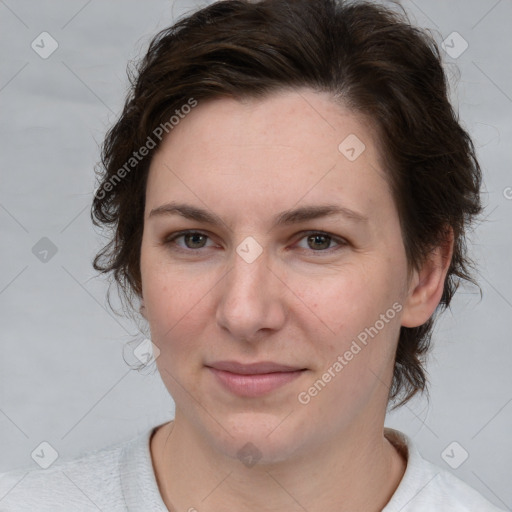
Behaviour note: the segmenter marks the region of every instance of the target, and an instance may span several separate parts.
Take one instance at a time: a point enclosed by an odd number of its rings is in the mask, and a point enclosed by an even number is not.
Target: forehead
[[[197,101],[198,105],[186,115],[182,115],[179,121],[165,138],[160,148],[160,152],[165,151],[166,147],[173,146],[173,151],[182,150],[201,158],[198,147],[211,153],[217,153],[226,147],[233,149],[242,146],[246,149],[255,148],[263,145],[274,148],[276,152],[288,149],[302,150],[306,154],[311,152],[338,155],[340,143],[351,135],[356,137],[366,145],[366,154],[371,153],[371,157],[378,158],[373,147],[377,141],[373,126],[369,119],[353,112],[339,103],[335,103],[334,98],[327,92],[315,92],[309,89],[296,89],[275,92],[263,98],[248,98],[241,100],[224,97]]]
[[[329,94],[303,89],[276,93],[263,98],[240,101],[230,98],[214,99],[201,102],[174,127],[164,139],[151,164],[147,192],[148,207],[172,199],[182,199],[183,195],[207,205],[229,201],[224,207],[239,205],[241,207],[281,205],[285,209],[298,202],[330,202],[343,200],[343,206],[355,209],[368,208],[389,194],[384,172],[381,167],[374,131],[368,120],[335,103]]]

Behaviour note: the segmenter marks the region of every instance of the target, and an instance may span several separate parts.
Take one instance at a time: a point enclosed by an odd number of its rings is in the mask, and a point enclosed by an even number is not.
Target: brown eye
[[[182,235],[186,246],[191,249],[195,249],[203,247],[206,240],[207,236],[200,233],[187,233],[189,234]]]
[[[181,250],[187,251],[192,251],[203,248],[207,247],[206,243],[209,238],[205,233],[193,231],[187,231],[185,232],[179,232],[172,235],[166,238],[164,242],[164,245]],[[177,243],[178,239],[183,239],[183,243]]]
[[[320,253],[317,255],[329,254],[342,248],[348,244],[344,239],[322,232],[311,231],[306,233],[299,241],[306,240],[307,247],[298,245],[301,248],[309,252]],[[338,245],[332,246],[333,242]]]
[[[311,248],[317,250],[315,249],[320,249],[320,250],[329,248],[330,243],[332,238],[327,235],[320,234],[316,234],[314,235],[310,235],[308,238],[308,243]]]

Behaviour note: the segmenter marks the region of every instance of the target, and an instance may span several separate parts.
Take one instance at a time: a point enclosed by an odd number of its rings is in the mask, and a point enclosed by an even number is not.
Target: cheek
[[[141,269],[142,291],[148,319],[153,335],[158,338],[173,330],[181,318],[185,317],[188,311],[193,311],[193,307],[204,297],[208,290],[208,280],[203,278],[204,273],[199,280],[197,272],[191,273],[190,269],[175,263],[171,263],[163,250],[151,246],[149,242],[143,240],[141,251]]]
[[[303,289],[300,295],[303,302],[310,305],[311,312],[304,317],[302,328],[309,330],[310,345],[321,364],[316,369],[322,379],[334,383],[329,385],[334,392],[330,397],[325,394],[325,400],[335,399],[337,394],[356,396],[362,393],[392,366],[400,324],[401,297],[398,275],[390,269],[388,264],[375,263],[340,271],[320,288],[310,286]]]
[[[199,286],[192,290],[182,287],[177,283],[166,285],[160,280],[145,297],[148,319],[153,337],[159,342],[164,344],[181,339],[179,335],[186,334],[187,332],[198,331],[205,320],[205,310],[207,290],[203,291]]]
[[[156,362],[160,376],[171,396],[179,403],[187,403],[190,399],[189,392],[194,396],[199,393],[196,375],[202,366],[202,344],[204,344],[204,334],[210,313],[206,308],[208,288],[205,284],[201,285],[195,280],[193,286],[174,270],[172,274],[163,272],[147,273],[143,278],[143,291],[152,342],[161,350]]]
[[[146,311],[146,316],[150,327],[152,341],[160,348],[160,356],[156,362],[171,368],[176,361],[190,357],[195,353],[194,348],[199,342],[200,337],[198,333],[204,328],[210,314],[207,310],[207,300],[208,294],[214,283],[209,280],[207,275],[203,274],[199,280],[197,275],[191,275],[176,265],[172,268],[159,258],[152,258],[143,251],[141,262],[142,289]]]
[[[387,280],[380,274],[381,270],[376,265],[364,264],[351,264],[337,269],[328,277],[324,277],[319,280],[310,279],[297,281],[291,285],[304,305],[303,310],[307,312],[303,319],[304,323],[322,325],[323,337],[327,339],[332,338],[334,346],[338,340],[354,336],[372,319],[378,314],[390,295]]]

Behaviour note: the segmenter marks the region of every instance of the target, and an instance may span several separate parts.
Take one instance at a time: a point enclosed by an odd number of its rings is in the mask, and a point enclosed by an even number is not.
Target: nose
[[[286,317],[286,309],[284,302],[287,288],[281,276],[271,269],[269,254],[265,250],[252,262],[247,261],[237,253],[234,254],[232,268],[226,275],[219,290],[221,295],[216,312],[216,318],[218,325],[230,332],[234,339],[249,342],[253,342],[261,338],[261,332],[276,331],[283,327]]]

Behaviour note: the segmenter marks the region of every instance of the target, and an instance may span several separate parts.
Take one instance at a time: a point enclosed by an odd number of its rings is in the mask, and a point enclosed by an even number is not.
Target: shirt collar
[[[133,512],[139,512],[142,510],[149,512],[169,512],[162,499],[158,486],[152,462],[150,450],[150,442],[152,434],[160,425],[156,427],[152,427],[130,441],[123,449],[120,459],[120,471],[121,485],[126,506],[128,511]]]

